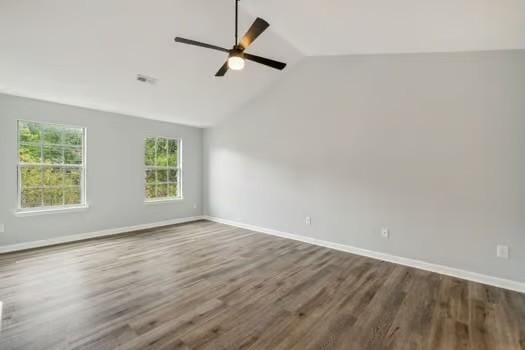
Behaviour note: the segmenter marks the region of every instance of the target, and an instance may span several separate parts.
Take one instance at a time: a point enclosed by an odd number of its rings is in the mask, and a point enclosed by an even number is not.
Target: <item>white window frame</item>
[[[87,187],[86,183],[87,167],[87,128],[79,126],[43,121],[37,121],[25,119],[18,119],[16,128],[17,136],[17,206],[16,213],[20,215],[36,213],[35,214],[51,212],[56,212],[83,209],[88,207],[87,202]],[[42,205],[38,207],[22,208],[22,174],[21,169],[25,167],[60,167],[64,169],[69,168],[81,169],[80,174],[80,189],[81,199],[79,204],[47,206]],[[41,161],[43,162],[43,154],[44,144],[41,132],[39,143],[24,142],[20,141],[20,123],[32,123],[58,127],[66,129],[82,129],[82,164],[78,165],[55,164],[39,163],[22,163],[20,160],[20,147],[22,144],[31,145],[40,145]],[[65,147],[70,147],[73,145],[55,144],[52,146]],[[67,186],[58,186],[56,187],[67,188]],[[79,187],[73,185],[70,187]]]
[[[144,195],[144,204],[152,204],[166,202],[179,201],[184,199],[183,192],[183,157],[182,155],[183,143],[182,139],[177,137],[157,136],[152,136],[144,138],[144,147],[143,151],[144,157],[143,161],[144,167],[144,181],[143,185]],[[146,198],[146,189],[147,183],[146,174],[148,170],[160,170],[167,170],[169,179],[169,170],[173,169],[177,169],[177,196],[172,197],[166,196],[167,197]],[[157,165],[150,166],[146,165],[145,153],[147,140],[154,138],[157,143],[158,138],[177,142],[177,167],[165,166],[155,166]],[[157,185],[164,183],[159,183],[156,178],[155,186],[157,192]],[[155,160],[157,156],[157,148],[155,144]]]

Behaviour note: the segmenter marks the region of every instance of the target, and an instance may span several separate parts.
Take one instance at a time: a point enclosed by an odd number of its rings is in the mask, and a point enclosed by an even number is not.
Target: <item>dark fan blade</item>
[[[213,45],[200,42],[192,40],[179,37],[175,37],[175,42],[176,42],[197,46],[212,49],[229,53],[230,51],[228,49]]]
[[[225,62],[224,64],[219,70],[216,74],[215,76],[217,77],[221,77],[225,75],[228,70],[228,62]]]
[[[279,62],[274,60],[258,56],[245,53],[244,52],[243,56],[245,59],[253,61],[261,64],[266,65],[279,70],[283,70],[286,66],[286,63]]]
[[[267,22],[261,18],[257,18],[241,40],[239,44],[244,51],[260,34],[261,34],[269,27],[269,23]]]

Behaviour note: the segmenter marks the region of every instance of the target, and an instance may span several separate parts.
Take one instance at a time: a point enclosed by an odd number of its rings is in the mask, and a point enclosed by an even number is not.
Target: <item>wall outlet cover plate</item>
[[[497,257],[505,259],[508,259],[509,257],[509,247],[504,245],[498,245],[497,248]]]

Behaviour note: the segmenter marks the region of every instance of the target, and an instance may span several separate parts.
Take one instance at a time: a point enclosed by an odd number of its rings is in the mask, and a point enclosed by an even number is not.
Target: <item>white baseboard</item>
[[[8,253],[25,250],[49,246],[66,243],[74,242],[89,239],[103,237],[130,232],[147,229],[183,223],[195,221],[204,219],[202,216],[194,216],[196,217],[191,217],[175,219],[151,223],[117,228],[87,233],[59,237],[43,240],[29,242],[9,245],[0,246],[0,254]]]
[[[427,262],[388,254],[369,250],[332,242],[309,237],[251,225],[209,216],[202,217],[207,220],[258,232],[299,241],[315,245],[359,255],[406,266],[450,276],[497,287],[515,291],[525,293],[525,283],[486,275],[459,269]]]

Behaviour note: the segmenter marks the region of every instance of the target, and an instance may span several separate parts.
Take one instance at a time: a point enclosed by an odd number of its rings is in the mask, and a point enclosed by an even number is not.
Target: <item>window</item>
[[[181,173],[180,140],[159,137],[145,139],[145,197],[146,201],[150,201],[182,198],[181,177]]]
[[[65,126],[23,121],[18,121],[18,210],[49,209],[75,207],[85,205],[85,158],[84,154],[85,136],[85,129]]]

